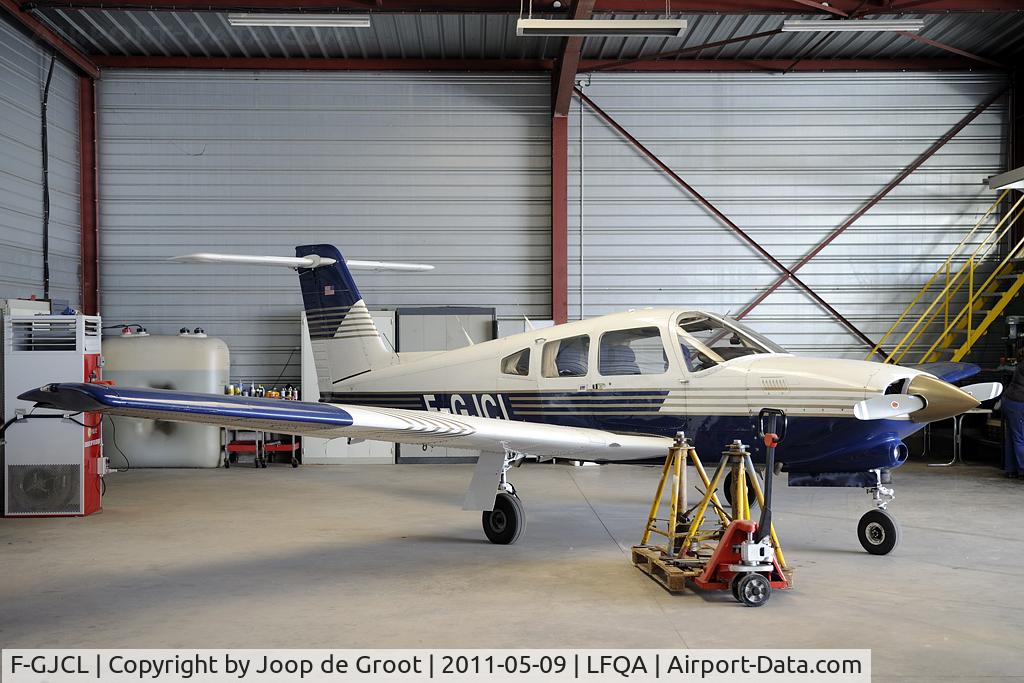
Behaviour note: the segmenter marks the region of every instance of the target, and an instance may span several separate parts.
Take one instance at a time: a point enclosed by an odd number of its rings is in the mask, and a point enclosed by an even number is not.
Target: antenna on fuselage
[[[476,344],[469,334],[461,320],[461,318],[456,314],[456,320],[457,320],[464,335],[470,347]]]

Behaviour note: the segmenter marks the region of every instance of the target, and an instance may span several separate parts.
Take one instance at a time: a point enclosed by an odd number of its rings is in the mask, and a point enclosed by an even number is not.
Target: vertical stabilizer
[[[319,377],[328,377],[332,386],[345,379],[373,370],[389,366],[397,361],[397,355],[387,346],[374,323],[343,256],[334,246],[321,244],[296,246],[296,257],[304,257],[313,255],[333,259],[336,263],[311,268],[301,267],[297,269],[315,358],[325,362],[327,366],[317,368]],[[320,386],[321,394],[331,391],[331,387]]]

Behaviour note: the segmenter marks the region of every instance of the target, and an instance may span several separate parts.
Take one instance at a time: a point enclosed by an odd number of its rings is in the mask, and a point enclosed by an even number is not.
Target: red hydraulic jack
[[[792,571],[787,567],[771,518],[772,481],[776,448],[786,435],[786,416],[782,410],[765,408],[758,413],[759,433],[766,446],[765,483],[763,491],[749,452],[741,442],[735,441],[729,445],[710,479],[694,448],[681,433],[669,451],[641,544],[632,548],[633,563],[672,592],[682,591],[687,583],[704,590],[730,590],[736,600],[747,606],[757,607],[767,603],[773,589],[786,589],[792,586]],[[693,465],[704,486],[704,493],[700,502],[692,508],[687,508],[687,461]],[[728,471],[731,479],[731,510],[720,504],[717,491]],[[657,519],[667,487],[670,491],[668,519]],[[757,523],[750,519],[751,492],[762,510]],[[666,537],[666,546],[648,544],[653,533]]]

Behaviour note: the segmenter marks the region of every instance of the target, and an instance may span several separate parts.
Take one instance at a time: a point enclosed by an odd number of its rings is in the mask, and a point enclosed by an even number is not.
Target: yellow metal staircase
[[[1020,197],[987,234],[978,243],[973,242],[981,227],[1007,197],[1009,191],[1004,191],[921,289],[869,354],[868,359],[880,352],[884,354],[886,363],[918,363],[962,360],[1024,287],[1024,237],[1001,256],[998,247],[1024,213],[1024,195]],[[905,329],[901,338],[887,353],[879,351],[901,326]]]

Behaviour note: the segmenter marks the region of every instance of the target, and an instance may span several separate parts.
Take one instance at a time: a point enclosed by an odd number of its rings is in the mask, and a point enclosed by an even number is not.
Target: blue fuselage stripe
[[[708,415],[705,405],[693,408],[700,414],[685,414],[684,399],[672,400],[673,412],[660,412],[671,392],[650,390],[611,392],[511,392],[421,393],[399,392],[377,393],[336,392],[324,395],[324,400],[348,404],[435,411],[594,429],[619,433],[673,437],[681,430],[692,438],[703,460],[715,463],[726,444],[737,438],[747,444],[755,458],[763,457],[764,447],[757,435],[756,417],[748,414],[732,415]],[[861,472],[876,468],[891,468],[901,464],[897,447],[906,437],[922,428],[921,424],[903,420],[860,421],[852,417],[790,415],[786,443],[779,448],[778,457],[792,471],[815,472]]]

